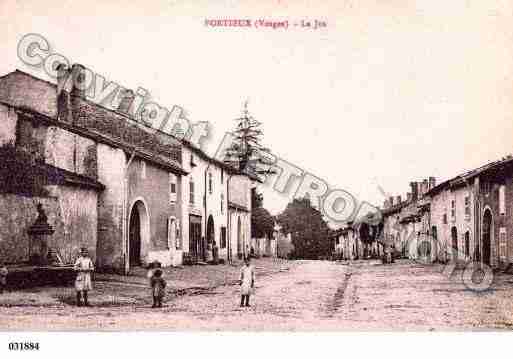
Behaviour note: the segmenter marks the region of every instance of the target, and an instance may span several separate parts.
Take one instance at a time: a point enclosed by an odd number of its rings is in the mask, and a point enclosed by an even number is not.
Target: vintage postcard
[[[0,65],[0,330],[6,332],[212,332],[256,332],[511,331],[513,322],[513,0],[402,1],[350,0],[316,2],[304,0],[218,1],[71,1],[1,0],[0,5],[2,61]],[[6,352],[39,351],[41,343],[13,335]]]

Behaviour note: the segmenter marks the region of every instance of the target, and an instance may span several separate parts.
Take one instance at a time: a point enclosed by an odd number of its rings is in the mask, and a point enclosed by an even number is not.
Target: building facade
[[[513,158],[509,156],[498,161],[493,162],[450,179],[439,185],[429,192],[432,232],[440,246],[438,258],[443,261],[467,262],[471,261],[483,263],[493,268],[505,268],[513,262],[513,240],[511,239],[513,227]]]
[[[383,234],[382,238],[385,246],[392,249],[392,251],[396,257],[400,256],[415,259],[431,260],[436,254],[435,244],[430,235],[430,225],[429,198],[427,194],[430,190],[436,186],[436,178],[430,177],[419,182],[410,182],[411,191],[408,192],[404,201],[401,196],[389,197],[384,203],[382,211],[383,221]]]
[[[81,76],[85,67],[76,64],[70,69],[62,69],[56,85],[18,70],[0,78],[0,146],[11,142],[15,148],[29,153],[41,167],[59,174],[59,180],[49,181],[45,187],[48,193],[43,197],[25,197],[10,193],[0,193],[0,200],[5,207],[11,209],[12,216],[2,215],[0,219],[4,229],[11,228],[12,235],[1,236],[0,246],[6,262],[21,262],[27,259],[27,228],[36,215],[35,203],[43,203],[55,232],[51,239],[51,245],[71,262],[80,247],[87,247],[99,269],[128,273],[130,269],[156,260],[165,265],[182,265],[184,257],[192,257],[197,260],[210,261],[216,248],[220,257],[228,259],[230,248],[235,256],[238,252],[237,246],[244,248],[244,240],[249,241],[251,230],[251,188],[253,183],[248,177],[237,175],[235,170],[211,158],[187,142],[148,127],[134,120],[128,111],[134,100],[133,92],[121,89],[114,96],[119,97],[116,108],[108,108],[89,101],[67,76]],[[233,214],[233,224],[229,223]]]

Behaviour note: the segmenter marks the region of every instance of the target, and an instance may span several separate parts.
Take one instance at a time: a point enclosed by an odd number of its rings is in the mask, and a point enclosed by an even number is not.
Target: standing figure
[[[254,268],[250,264],[250,260],[248,257],[245,261],[245,265],[242,268],[240,272],[241,297],[241,302],[240,307],[245,307],[243,306],[249,307],[249,301],[252,289],[254,286],[255,279]]]
[[[89,256],[87,248],[82,248],[79,256],[75,263],[74,268],[77,273],[77,276],[75,282],[75,288],[77,292],[77,305],[81,306],[82,304],[81,298],[83,294],[84,305],[89,307],[88,296],[88,291],[92,289],[92,281],[91,277],[94,270],[94,267],[91,259]]]
[[[0,294],[4,292],[2,291],[6,288],[7,282],[8,269],[7,268],[4,264],[0,262]]]
[[[151,308],[162,307],[162,301],[165,295],[165,288],[167,283],[162,277],[162,270],[158,269],[155,269],[152,276],[151,281],[152,294],[153,298],[153,304]]]

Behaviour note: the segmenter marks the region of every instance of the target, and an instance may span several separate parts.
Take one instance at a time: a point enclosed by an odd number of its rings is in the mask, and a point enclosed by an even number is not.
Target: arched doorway
[[[364,259],[365,259],[369,256],[368,247],[369,240],[370,236],[370,229],[368,224],[364,222],[360,225],[359,232],[359,236],[360,240],[363,245],[363,249],[362,254]]]
[[[492,229],[493,218],[490,210],[486,209],[484,213],[483,217],[482,248],[482,259],[484,264],[490,265],[491,261],[491,244],[493,236]]]
[[[437,228],[436,226],[432,226],[431,229],[431,237],[433,245],[432,247],[432,251],[433,259],[435,260],[438,258],[439,252],[438,237]]]
[[[215,237],[214,222],[212,215],[211,214],[208,218],[207,223],[207,231],[206,235],[207,245],[208,250],[211,254],[214,246]]]
[[[451,230],[451,240],[452,258],[453,260],[457,260],[458,258],[458,238],[457,229],[456,227],[452,227]]]
[[[130,213],[129,226],[129,241],[128,245],[129,253],[129,263],[130,267],[141,265],[143,258],[147,251],[147,245],[149,242],[149,216],[145,205],[142,200],[137,200],[132,206]]]

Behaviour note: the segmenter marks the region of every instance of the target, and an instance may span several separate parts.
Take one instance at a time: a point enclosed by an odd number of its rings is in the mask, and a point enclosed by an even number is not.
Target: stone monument
[[[48,238],[54,233],[54,229],[47,223],[48,219],[41,203],[38,203],[37,207],[38,217],[32,226],[27,230],[30,237],[29,246],[29,260],[32,265],[48,265]]]

